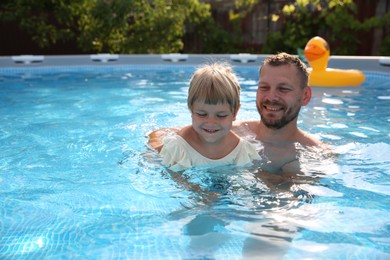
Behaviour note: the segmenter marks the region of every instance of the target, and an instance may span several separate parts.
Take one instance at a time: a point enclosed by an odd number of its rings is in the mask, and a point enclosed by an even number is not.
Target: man
[[[302,106],[307,105],[311,98],[311,89],[308,85],[308,74],[306,66],[301,60],[294,56],[286,53],[280,53],[269,57],[264,60],[259,73],[260,78],[256,98],[256,104],[261,120],[243,121],[236,123],[233,129],[236,133],[242,136],[253,136],[256,140],[260,141],[263,148],[263,157],[266,161],[264,164],[264,170],[271,172],[299,172],[299,164],[297,160],[299,148],[307,147],[320,147],[324,146],[321,142],[298,128],[297,123],[298,115]]]

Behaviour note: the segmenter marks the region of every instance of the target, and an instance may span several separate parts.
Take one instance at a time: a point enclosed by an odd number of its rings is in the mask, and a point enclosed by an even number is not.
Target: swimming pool
[[[157,128],[189,124],[190,118],[186,106],[187,85],[195,67],[175,65],[165,66],[156,65],[138,66],[131,65],[112,67],[68,67],[0,70],[0,148],[0,258],[11,259],[73,258],[82,259],[154,258],[167,259],[238,259],[254,257],[293,259],[309,258],[318,259],[384,259],[390,257],[390,158],[390,101],[390,73],[366,72],[367,81],[359,88],[315,88],[310,105],[303,108],[298,125],[334,146],[339,155],[337,161],[319,162],[314,155],[301,158],[307,169],[308,183],[296,183],[289,189],[273,190],[254,176],[252,170],[232,167],[187,170],[180,176],[171,175],[158,162],[158,157],[147,150],[145,134]],[[237,119],[259,118],[255,106],[255,93],[258,76],[256,67],[238,67],[237,71],[242,89],[242,106]],[[189,190],[176,180],[181,177],[196,186],[199,190]]]

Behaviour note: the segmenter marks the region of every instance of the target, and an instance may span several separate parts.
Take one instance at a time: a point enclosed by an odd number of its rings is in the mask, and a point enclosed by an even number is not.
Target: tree
[[[17,0],[3,0],[0,4],[0,16],[3,21],[18,23],[19,27],[30,34],[33,40],[42,48],[50,46],[60,41],[75,40],[82,51],[89,52],[122,53],[159,53],[180,52],[183,48],[182,39],[185,33],[187,23],[200,24],[210,19],[210,8],[208,4],[200,3],[196,0],[156,0],[152,1],[144,0]]]
[[[360,28],[360,23],[355,17],[357,8],[352,0],[328,0],[324,1],[316,0],[296,0],[294,4],[285,5],[282,10],[278,15],[282,21],[282,28],[281,32],[276,32],[269,35],[263,51],[268,52],[273,52],[282,50],[293,53],[299,48],[304,48],[308,40],[317,35],[322,37],[328,41],[331,45],[333,54],[352,54],[356,52],[359,43],[359,39],[356,35]],[[277,50],[272,46],[277,46]]]
[[[281,30],[269,33],[265,44],[262,49],[262,53],[273,53],[283,51],[294,53],[300,48],[304,48],[308,40],[317,35],[322,37],[327,40],[332,47],[332,54],[341,54],[346,55],[351,54],[355,54],[361,42],[361,37],[359,37],[359,33],[383,26],[390,23],[390,14],[387,14],[383,17],[372,17],[363,21],[359,21],[357,17],[358,8],[353,0],[294,0],[293,3],[284,5],[282,9],[272,15],[272,21],[281,24]],[[261,0],[238,0],[237,5],[241,8],[240,15],[244,16],[259,3],[260,5]]]
[[[43,1],[35,0],[34,1],[28,0],[2,0],[0,3],[0,21],[6,23],[16,23],[21,30],[27,32],[31,35],[33,41],[37,43],[42,48],[50,46],[60,41],[64,41],[69,40],[75,37],[74,31],[77,27],[77,17],[74,15],[75,11],[79,9],[82,4],[83,0],[41,0]]]

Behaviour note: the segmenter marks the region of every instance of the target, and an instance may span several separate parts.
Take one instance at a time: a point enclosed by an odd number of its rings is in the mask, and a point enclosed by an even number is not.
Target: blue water
[[[50,68],[0,71],[0,259],[52,259],[65,258],[88,259],[181,259],[239,259],[250,258],[303,259],[389,259],[390,252],[390,74],[365,72],[367,80],[361,87],[329,88],[314,88],[312,102],[300,112],[299,126],[334,147],[339,157],[319,160],[314,151],[306,151],[300,159],[308,181],[295,183],[287,188],[274,189],[255,175],[255,170],[235,167],[197,168],[173,175],[159,164],[159,157],[147,148],[147,133],[157,128],[190,124],[190,117],[186,105],[187,86],[194,68],[182,66],[163,67],[153,66],[143,68],[129,66],[114,68]],[[255,94],[258,77],[256,68],[237,68],[242,90],[242,104],[238,120],[259,118],[255,106]]]

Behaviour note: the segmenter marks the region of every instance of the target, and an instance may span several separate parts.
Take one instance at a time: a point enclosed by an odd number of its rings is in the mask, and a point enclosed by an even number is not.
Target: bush
[[[378,17],[373,17],[365,21],[361,22],[356,18],[357,8],[356,4],[351,0],[327,0],[323,1],[317,0],[296,0],[294,4],[285,5],[281,11],[277,15],[282,23],[282,30],[279,32],[273,32],[269,33],[266,43],[262,51],[264,53],[274,53],[279,51],[294,52],[299,48],[304,48],[308,40],[315,36],[320,36],[328,41],[332,47],[332,54],[345,55],[355,54],[361,41],[358,33],[382,26],[389,22],[389,14],[382,18]]]

